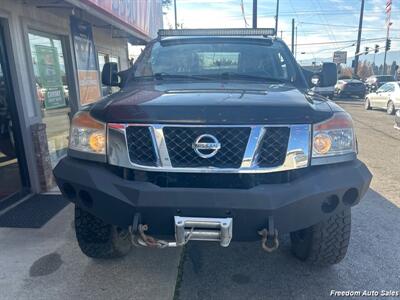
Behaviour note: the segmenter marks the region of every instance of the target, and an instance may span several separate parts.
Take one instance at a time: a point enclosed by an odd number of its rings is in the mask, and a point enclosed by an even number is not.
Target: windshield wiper
[[[225,72],[220,74],[221,78],[226,79],[235,79],[254,80],[270,82],[282,83],[286,83],[289,81],[288,80],[272,77],[262,76],[247,74],[231,72]]]
[[[160,80],[169,79],[184,79],[205,80],[228,79],[237,79],[248,80],[259,81],[279,83],[286,83],[289,81],[287,80],[272,77],[260,76],[248,74],[239,73],[231,72],[227,72],[215,74],[195,75],[176,74],[172,74],[161,72],[159,73],[154,73],[153,75],[147,76],[135,77],[138,78],[143,78]]]
[[[154,73],[151,77],[155,78],[157,80],[161,80],[170,78],[183,79],[188,79],[205,80],[211,80],[212,78],[206,76],[198,75],[190,75],[178,74],[160,73]]]

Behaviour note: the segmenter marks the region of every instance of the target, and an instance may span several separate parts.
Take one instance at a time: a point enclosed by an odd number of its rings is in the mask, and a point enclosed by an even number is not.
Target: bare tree
[[[357,70],[357,74],[361,79],[365,79],[372,75],[373,75],[373,71],[370,62],[366,61],[362,61],[359,65],[358,72]]]
[[[344,67],[343,69],[342,67],[341,74],[340,78],[352,78],[353,76],[353,69],[349,67]]]

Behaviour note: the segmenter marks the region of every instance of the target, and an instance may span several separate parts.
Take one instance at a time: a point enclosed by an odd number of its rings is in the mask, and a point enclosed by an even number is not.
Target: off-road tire
[[[115,226],[107,224],[100,219],[77,206],[75,206],[75,230],[78,243],[82,252],[89,257],[103,259],[115,258],[125,256],[132,248],[130,233],[126,230],[122,230]]]
[[[332,216],[328,219],[305,229],[290,233],[292,252],[294,256],[303,261],[316,265],[327,266],[339,263],[344,258],[346,254],[350,239],[351,225],[351,212],[349,208],[337,214]]]

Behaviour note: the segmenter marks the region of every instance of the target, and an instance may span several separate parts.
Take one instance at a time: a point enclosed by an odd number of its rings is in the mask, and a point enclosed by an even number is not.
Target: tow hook
[[[175,228],[175,241],[168,241],[157,239],[147,234],[149,227],[147,224],[142,224],[141,216],[137,213],[134,217],[133,223],[130,227],[131,237],[132,243],[136,246],[142,246],[156,248],[162,248],[184,246],[191,240],[208,241],[218,241],[223,248],[229,246],[232,236],[232,218],[201,218],[174,216]]]
[[[132,243],[137,246],[142,246],[154,248],[160,248],[175,247],[177,246],[175,242],[170,242],[163,240],[157,239],[151,236],[150,236],[145,233],[148,229],[148,225],[146,224],[139,224],[138,227],[138,233],[140,234],[136,235],[132,234]]]
[[[142,246],[143,247],[162,248],[171,247],[176,247],[176,243],[157,239],[153,237],[146,234],[145,232],[148,231],[148,224],[141,224],[141,215],[138,213],[136,213],[133,220],[132,226],[130,227],[131,239],[133,245],[138,247]]]
[[[258,234],[262,236],[261,242],[263,250],[264,250],[270,253],[274,251],[279,247],[278,232],[275,228],[275,230],[273,234],[270,234],[267,229],[265,229],[265,228],[258,232]]]
[[[269,229],[265,228],[257,232],[262,237],[261,240],[262,249],[269,253],[275,251],[279,246],[278,231],[275,227],[274,229],[274,224],[273,217],[269,217],[268,220],[268,228]]]

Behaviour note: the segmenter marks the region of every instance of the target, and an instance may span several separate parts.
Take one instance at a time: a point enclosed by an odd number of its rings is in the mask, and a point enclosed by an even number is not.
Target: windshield
[[[221,77],[242,80],[255,80],[259,79],[264,80],[284,82],[290,82],[294,80],[295,76],[295,68],[287,53],[285,48],[278,43],[273,43],[269,40],[252,41],[218,40],[213,39],[197,41],[195,39],[192,41],[164,41],[154,43],[152,47],[146,51],[141,60],[137,62],[135,70],[135,78],[139,78],[157,76],[167,77],[193,78],[197,76],[203,79]]]
[[[377,78],[382,82],[393,81],[394,81],[394,77],[392,76],[381,76]]]

